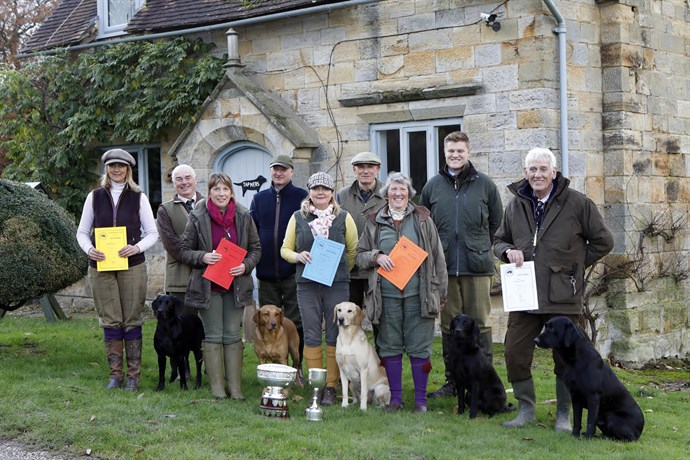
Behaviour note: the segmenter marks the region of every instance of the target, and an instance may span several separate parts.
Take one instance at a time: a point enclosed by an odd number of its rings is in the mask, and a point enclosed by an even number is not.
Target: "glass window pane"
[[[409,158],[410,164],[409,166],[410,176],[412,183],[418,194],[420,193],[427,180],[427,154],[426,131],[416,131],[412,132],[408,132]]]
[[[385,130],[386,146],[386,161],[387,169],[386,173],[393,171],[400,171],[400,158],[401,154],[400,145],[400,131],[396,129],[394,130]]]
[[[148,172],[147,170],[148,182],[148,193],[147,193],[155,218],[158,207],[162,202],[161,163],[160,147],[154,147],[146,149]]]
[[[126,24],[133,14],[134,12],[134,0],[108,0],[108,26],[111,27],[119,25]]]

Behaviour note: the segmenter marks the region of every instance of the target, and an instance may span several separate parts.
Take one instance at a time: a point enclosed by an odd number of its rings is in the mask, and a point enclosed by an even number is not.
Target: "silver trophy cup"
[[[259,413],[270,417],[289,418],[288,397],[286,389],[295,379],[298,370],[288,366],[279,364],[262,364],[257,366],[257,376],[260,383],[265,386],[260,402]]]
[[[305,410],[307,420],[316,421],[323,421],[323,411],[318,404],[318,392],[325,386],[327,373],[326,369],[311,368],[308,372],[308,380],[313,389],[313,396],[312,405]]]

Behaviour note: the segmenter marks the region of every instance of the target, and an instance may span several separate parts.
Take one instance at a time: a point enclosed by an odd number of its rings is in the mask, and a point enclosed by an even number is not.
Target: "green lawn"
[[[404,412],[388,414],[373,406],[364,414],[357,406],[324,408],[324,422],[308,422],[303,415],[312,395],[308,389],[291,388],[290,420],[271,419],[257,414],[261,389],[256,380],[256,360],[251,344],[246,344],[243,383],[244,402],[212,400],[206,379],[201,390],[181,391],[178,383],[169,384],[163,393],[156,393],[157,364],[152,342],[155,320],[145,322],[141,390],[135,394],[102,389],[107,381],[107,365],[96,318],[78,318],[51,324],[41,317],[9,316],[0,321],[0,436],[59,453],[67,458],[83,457],[88,449],[92,458],[123,459],[214,459],[219,458],[276,459],[386,458],[421,459],[503,458],[668,459],[688,458],[690,454],[690,392],[686,386],[678,392],[667,389],[689,380],[688,368],[659,371],[616,371],[645,412],[646,424],[640,441],[627,444],[599,438],[587,442],[553,430],[555,403],[554,377],[548,352],[537,350],[534,374],[537,385],[539,425],[527,428],[508,430],[499,425],[514,415],[504,413],[491,419],[481,416],[473,420],[454,414],[455,399],[429,400],[429,415],[412,414],[413,396],[408,360],[404,360]],[[429,388],[434,389],[443,381],[439,338],[435,344]],[[496,367],[507,385],[501,347],[496,345]]]

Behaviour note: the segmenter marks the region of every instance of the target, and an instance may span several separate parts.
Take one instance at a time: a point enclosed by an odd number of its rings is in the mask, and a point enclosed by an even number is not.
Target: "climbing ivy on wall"
[[[19,181],[40,181],[60,204],[76,217],[80,215],[84,197],[97,178],[94,172],[101,153],[95,146],[128,143],[134,144],[157,142],[164,138],[167,129],[195,122],[196,112],[222,76],[224,60],[210,55],[212,45],[179,37],[174,39],[154,42],[138,41],[103,47],[76,56],[68,53],[42,58],[26,65],[20,70],[0,69],[0,148],[11,162],[3,172],[3,177]]]

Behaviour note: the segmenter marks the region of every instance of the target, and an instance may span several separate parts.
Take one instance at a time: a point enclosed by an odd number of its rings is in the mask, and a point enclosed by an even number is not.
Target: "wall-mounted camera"
[[[487,27],[490,27],[496,32],[500,30],[501,26],[500,22],[497,21],[497,14],[481,13],[480,18],[486,23]]]

